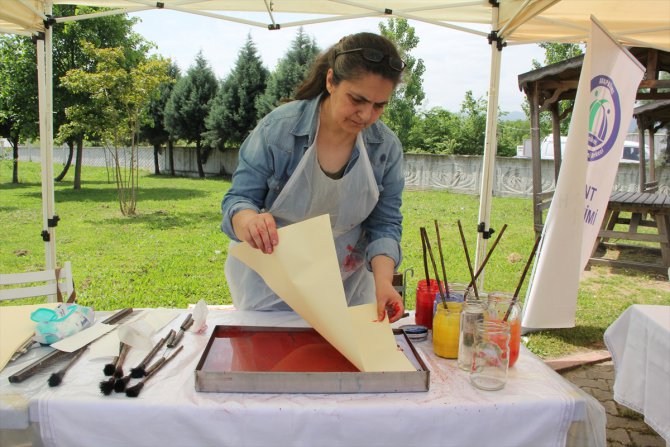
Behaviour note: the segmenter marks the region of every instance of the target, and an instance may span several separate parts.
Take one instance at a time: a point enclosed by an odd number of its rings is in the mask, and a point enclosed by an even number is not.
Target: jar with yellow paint
[[[456,301],[447,301],[446,304],[442,302],[437,302],[433,323],[433,345],[434,353],[438,356],[455,360],[458,356],[460,325],[460,315],[463,303]]]

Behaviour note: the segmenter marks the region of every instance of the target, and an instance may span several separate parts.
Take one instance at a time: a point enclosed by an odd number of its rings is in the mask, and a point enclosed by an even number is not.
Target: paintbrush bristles
[[[113,362],[105,365],[103,369],[103,372],[105,376],[112,376],[116,370],[116,366],[115,366],[117,359],[118,361],[118,356],[113,358]]]
[[[131,377],[132,376],[128,375],[116,380],[114,384],[114,391],[118,393],[123,392],[126,388],[127,385],[130,380]]]
[[[127,397],[138,397],[141,391],[144,386],[144,381],[142,381],[132,387],[126,388],[125,392]]]
[[[48,382],[49,386],[52,387],[59,386],[62,381],[65,372],[64,371],[60,371],[56,373],[54,373],[49,377]]]
[[[99,387],[102,394],[106,395],[110,395],[112,392],[114,388],[114,384],[116,380],[115,378],[111,377],[110,379],[106,380],[100,382]]]

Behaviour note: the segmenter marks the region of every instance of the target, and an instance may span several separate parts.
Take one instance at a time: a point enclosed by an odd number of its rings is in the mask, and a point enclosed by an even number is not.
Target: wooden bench
[[[595,242],[590,263],[592,265],[604,265],[650,271],[667,274],[670,267],[670,195],[647,192],[618,192],[611,195],[607,210],[598,236]],[[643,262],[607,259],[595,256],[600,245],[606,243],[611,239],[649,242],[658,245],[656,252],[660,249],[659,262]],[[616,246],[623,248],[649,249],[653,251],[655,247],[635,245],[635,246],[617,243]],[[640,228],[654,228],[657,232],[640,232]]]

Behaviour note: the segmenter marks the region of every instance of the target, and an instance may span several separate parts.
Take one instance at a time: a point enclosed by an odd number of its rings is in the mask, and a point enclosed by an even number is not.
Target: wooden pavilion
[[[670,72],[670,52],[640,47],[633,47],[628,49],[646,68],[646,78],[640,83],[636,99],[650,102],[634,109],[634,116],[637,122],[639,134],[640,173],[638,193],[616,193],[612,195],[598,243],[613,238],[652,242],[658,242],[661,250],[662,266],[645,264],[627,263],[621,266],[666,272],[670,266],[670,247],[668,243],[670,228],[670,195],[657,193],[658,183],[656,179],[654,161],[654,133],[670,122],[670,80],[660,80],[660,72]],[[533,189],[534,230],[538,236],[543,230],[543,211],[549,207],[554,191],[542,191],[542,177],[540,147],[540,112],[547,112],[551,114],[554,160],[554,176],[557,181],[561,165],[561,150],[560,123],[571,112],[571,106],[561,114],[559,104],[563,101],[575,100],[584,55],[518,75],[519,88],[526,94],[530,108],[531,146]],[[638,233],[638,227],[656,227],[659,235]],[[649,135],[650,162],[646,163],[645,135]],[[628,231],[614,231],[617,224],[628,224]],[[616,264],[612,260],[591,259],[592,263]],[[621,218],[621,212],[631,212],[630,218]],[[594,253],[600,244],[596,243]],[[650,220],[645,219],[647,215],[651,216]]]

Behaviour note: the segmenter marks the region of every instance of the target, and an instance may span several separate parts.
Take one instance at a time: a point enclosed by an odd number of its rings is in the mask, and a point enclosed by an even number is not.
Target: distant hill
[[[510,112],[506,112],[507,114],[500,119],[504,121],[525,120],[526,118],[526,114],[522,111],[514,111]]]

